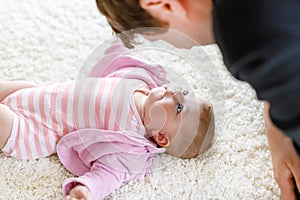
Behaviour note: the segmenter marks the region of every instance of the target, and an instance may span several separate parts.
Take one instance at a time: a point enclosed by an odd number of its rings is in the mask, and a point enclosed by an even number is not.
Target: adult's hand
[[[269,114],[269,106],[270,106],[268,102],[264,102],[264,114],[266,130],[269,146],[271,152],[273,168],[274,176],[277,183],[281,191],[281,200],[287,200],[300,199],[298,189],[300,189],[300,158],[296,151],[290,138],[283,134],[283,132],[274,125],[271,120]]]

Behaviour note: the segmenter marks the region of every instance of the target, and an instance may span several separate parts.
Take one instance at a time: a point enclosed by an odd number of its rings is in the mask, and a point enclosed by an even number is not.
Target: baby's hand
[[[65,200],[90,200],[90,193],[87,187],[86,187],[82,185],[78,185],[74,187],[70,192],[70,194],[65,197]]]

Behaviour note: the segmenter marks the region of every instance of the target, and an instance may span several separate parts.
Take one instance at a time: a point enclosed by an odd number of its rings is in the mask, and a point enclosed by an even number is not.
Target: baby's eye
[[[177,113],[180,113],[183,109],[184,108],[183,104],[178,104],[177,107]]]
[[[182,94],[184,95],[182,96],[185,96],[189,93],[188,90],[183,90]]]

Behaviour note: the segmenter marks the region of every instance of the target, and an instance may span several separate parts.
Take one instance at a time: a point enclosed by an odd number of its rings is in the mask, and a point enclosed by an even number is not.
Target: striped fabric
[[[60,138],[66,134],[79,129],[90,128],[94,128],[108,130],[130,130],[142,134],[146,133],[133,101],[132,95],[135,89],[139,87],[146,87],[144,82],[136,80],[132,80],[116,78],[92,78],[75,82],[61,83],[43,87],[23,89],[16,92],[7,97],[2,103],[11,108],[15,112],[12,133],[10,139],[2,151],[9,155],[21,159],[29,159],[45,157],[56,152],[56,145]]]

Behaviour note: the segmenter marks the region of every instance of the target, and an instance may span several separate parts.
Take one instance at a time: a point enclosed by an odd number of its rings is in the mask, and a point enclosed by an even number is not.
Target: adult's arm
[[[270,104],[270,117],[275,125],[282,130],[288,137],[292,138],[297,147],[296,150],[300,154],[300,129],[300,58],[300,1],[296,0],[275,1],[271,0],[246,0],[242,1],[228,0],[215,0],[214,17],[214,28],[217,42],[222,52],[226,66],[237,79],[248,82],[256,91],[259,99],[268,101]]]
[[[300,170],[300,108],[299,104],[300,100],[300,22],[300,1],[296,0],[275,1],[271,0],[246,0],[242,1],[228,0],[215,0],[214,13],[214,27],[216,40],[222,52],[225,63],[233,75],[238,79],[249,82],[256,91],[259,99],[268,101],[271,106],[266,106],[265,115],[268,139],[271,152],[275,178],[281,190],[283,199],[295,199],[294,190],[294,180],[300,189],[300,182],[299,178]]]
[[[300,158],[294,148],[292,140],[288,137],[283,134],[281,130],[276,127],[272,122],[270,118],[269,111],[269,107],[270,107],[268,102],[264,102],[264,114],[266,130],[269,146],[271,152],[273,168],[274,175],[275,179],[279,186],[281,191],[281,200],[291,200],[299,198],[299,194],[297,188],[300,188]]]

